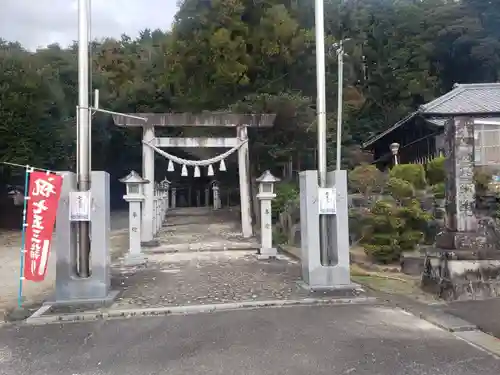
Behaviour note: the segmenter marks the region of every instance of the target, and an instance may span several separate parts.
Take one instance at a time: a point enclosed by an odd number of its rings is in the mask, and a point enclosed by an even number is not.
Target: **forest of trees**
[[[92,87],[100,89],[101,107],[122,112],[199,112],[205,110],[233,110],[243,112],[273,112],[278,114],[276,126],[271,133],[252,136],[251,153],[268,168],[275,162],[311,155],[315,146],[315,102],[316,98],[314,20],[314,0],[183,0],[171,31],[144,30],[136,40],[125,35],[119,40],[108,39],[92,43]],[[388,127],[421,104],[451,89],[454,83],[496,82],[500,73],[500,0],[325,0],[327,44],[327,108],[331,156],[329,162],[334,163],[337,78],[337,59],[330,46],[341,38],[351,38],[346,44],[345,77],[345,97],[343,142],[346,152],[355,151],[362,141]],[[0,160],[58,170],[75,169],[75,107],[77,103],[77,44],[68,48],[52,45],[34,52],[25,50],[18,42],[0,40]],[[137,131],[115,127],[110,116],[98,115],[94,118],[92,134],[93,169],[109,171],[116,178],[122,177],[132,169],[141,170],[140,135]],[[345,164],[356,163],[356,158],[346,157]]]

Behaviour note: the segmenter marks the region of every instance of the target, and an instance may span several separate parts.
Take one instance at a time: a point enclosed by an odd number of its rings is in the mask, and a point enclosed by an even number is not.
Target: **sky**
[[[57,42],[64,47],[77,40],[78,22],[78,0],[0,0],[0,38],[10,41],[18,41],[26,48],[32,50]],[[138,36],[138,32],[146,28],[153,29],[169,29],[176,11],[176,0],[90,0],[92,8],[92,39],[107,37],[119,37],[124,33],[132,37]]]

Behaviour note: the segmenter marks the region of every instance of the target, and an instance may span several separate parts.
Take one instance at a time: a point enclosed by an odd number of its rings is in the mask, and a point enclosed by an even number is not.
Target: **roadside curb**
[[[411,300],[405,296],[393,295],[383,292],[375,291],[375,295],[380,299],[385,301],[390,304],[429,322],[449,332],[462,332],[475,330],[479,329],[476,325],[443,311],[438,304],[434,305],[429,305]]]
[[[500,359],[500,339],[481,331],[477,325],[464,320],[444,311],[440,305],[429,305],[411,300],[406,297],[402,296],[393,295],[371,289],[380,300],[385,302],[406,312],[424,320],[452,334],[456,337]]]
[[[374,297],[354,297],[352,298],[336,298],[332,299],[308,298],[297,300],[279,300],[257,301],[240,302],[219,304],[193,305],[130,309],[120,309],[104,311],[91,311],[78,313],[45,315],[47,316],[34,314],[23,322],[29,325],[36,325],[71,322],[93,321],[97,320],[140,317],[162,316],[171,315],[185,315],[207,313],[265,308],[273,308],[299,306],[324,306],[356,304],[373,304],[378,302],[378,299]]]

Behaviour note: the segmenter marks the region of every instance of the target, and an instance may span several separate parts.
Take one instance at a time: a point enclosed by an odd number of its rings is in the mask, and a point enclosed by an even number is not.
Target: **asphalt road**
[[[462,301],[449,303],[445,310],[448,312],[474,324],[485,332],[495,336],[500,339],[500,298],[492,298],[494,299],[467,301]]]
[[[0,329],[0,374],[11,375],[31,374],[72,375],[140,375],[156,374],[181,375],[213,374],[236,375],[315,375],[319,374],[338,375],[350,374],[355,375],[496,375],[500,374],[500,360],[409,314],[383,307],[351,305],[328,307],[301,307],[239,311],[209,314],[132,319],[58,325],[12,327]]]

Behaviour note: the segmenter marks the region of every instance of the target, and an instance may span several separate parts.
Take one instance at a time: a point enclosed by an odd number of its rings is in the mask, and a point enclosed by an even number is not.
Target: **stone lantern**
[[[257,196],[261,203],[261,247],[259,257],[259,259],[264,259],[275,258],[277,255],[277,250],[273,247],[272,238],[272,219],[271,202],[277,196],[274,192],[274,184],[281,180],[273,176],[269,170],[267,170],[256,180],[259,184],[259,192]]]
[[[119,181],[122,182],[126,185],[126,194],[123,198],[129,203],[129,251],[125,258],[125,263],[129,265],[135,265],[144,263],[146,260],[141,251],[141,204],[145,201],[144,190],[144,185],[150,182],[142,178],[139,174],[132,170],[128,175]]]
[[[399,163],[398,157],[398,153],[400,146],[400,144],[398,143],[393,143],[390,145],[390,149],[393,156],[394,161],[394,165],[398,165]]]
[[[221,209],[221,202],[220,193],[220,189],[218,181],[214,181],[212,182],[213,196],[213,209],[216,210]]]
[[[165,212],[170,206],[170,186],[171,182],[165,177],[160,183],[160,186],[161,188],[164,192],[166,200],[165,201]]]

